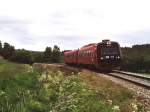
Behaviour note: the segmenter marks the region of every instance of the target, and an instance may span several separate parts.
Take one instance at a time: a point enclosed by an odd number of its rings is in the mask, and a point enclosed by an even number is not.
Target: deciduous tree
[[[0,56],[2,53],[2,44],[0,40]]]
[[[60,56],[61,52],[60,54],[60,49],[56,44],[53,49],[52,57],[52,61],[53,63],[57,63],[60,62]]]
[[[9,59],[15,52],[15,50],[14,46],[11,46],[8,42],[7,44],[5,41],[4,46],[2,50],[2,55],[3,55],[5,59]]]
[[[24,63],[28,63],[29,64],[33,63],[33,58],[31,52],[23,49],[19,50],[16,50],[15,54],[11,57],[11,60],[17,62]]]
[[[49,63],[52,61],[52,51],[51,47],[46,47],[46,48],[43,55],[44,55],[44,62]]]

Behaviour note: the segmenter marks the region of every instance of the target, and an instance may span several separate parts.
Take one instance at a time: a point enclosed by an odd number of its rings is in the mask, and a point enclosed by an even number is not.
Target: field
[[[26,64],[20,64],[9,62],[6,60],[0,59],[0,76],[1,78],[4,77],[2,78],[6,77],[5,78],[9,77],[13,77],[15,75],[24,73],[28,72],[32,70],[31,66]]]
[[[4,60],[0,60],[0,111],[3,112],[148,112],[150,106],[146,106],[136,100],[134,93],[110,81],[103,78],[99,77],[95,74],[88,73],[87,71],[78,72],[74,72],[60,69],[56,67],[46,67],[43,65],[34,67],[34,71],[31,66],[27,65],[17,64],[8,62]]]

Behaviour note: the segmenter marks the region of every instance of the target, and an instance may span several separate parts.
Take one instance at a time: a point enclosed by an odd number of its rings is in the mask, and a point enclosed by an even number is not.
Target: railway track
[[[108,75],[110,75],[114,77],[122,79],[135,84],[139,86],[141,86],[147,89],[150,89],[150,77],[148,77],[141,75],[133,73],[131,73],[120,71],[113,71],[112,73],[108,73]]]
[[[121,71],[116,70],[112,70],[114,71],[110,73],[107,73],[107,75],[110,75],[114,77],[119,78],[132,83],[136,85],[140,86],[146,89],[150,90],[150,76],[145,76],[141,74],[134,73]],[[101,73],[98,71],[92,70],[92,72]]]
[[[141,75],[133,73],[126,72],[122,71],[118,71],[116,70],[110,73],[104,73],[104,74],[109,76],[110,75],[117,78],[130,82],[134,84],[142,87],[146,89],[150,90],[150,77],[148,77]],[[67,66],[64,64],[50,64],[48,65],[55,66],[61,66],[69,69],[70,70],[75,70],[75,68],[77,72],[78,70],[81,71],[78,69],[82,69],[80,68]],[[93,70],[89,70],[92,72],[101,73],[101,72]]]

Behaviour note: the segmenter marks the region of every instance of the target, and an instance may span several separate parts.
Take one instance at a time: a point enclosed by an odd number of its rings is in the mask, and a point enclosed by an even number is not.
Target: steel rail
[[[111,73],[107,73],[107,75],[110,75],[114,77],[122,79],[135,84],[146,88],[149,89],[150,89],[150,78],[139,75],[141,76],[138,75],[133,74],[135,75],[132,74],[119,72],[118,71],[116,72],[117,71],[114,72],[114,71]]]
[[[114,73],[118,73],[126,75],[135,77],[143,79],[150,81],[150,77],[142,75],[143,74],[140,74],[128,72],[123,71],[113,70]]]

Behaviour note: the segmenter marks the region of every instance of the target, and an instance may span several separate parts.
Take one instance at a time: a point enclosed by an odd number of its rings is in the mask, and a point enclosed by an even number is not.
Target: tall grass
[[[21,64],[13,63],[3,59],[0,59],[0,78],[3,77],[3,78],[6,77],[7,78],[8,77],[12,77],[17,74],[25,73],[32,70],[31,66],[26,64]]]

